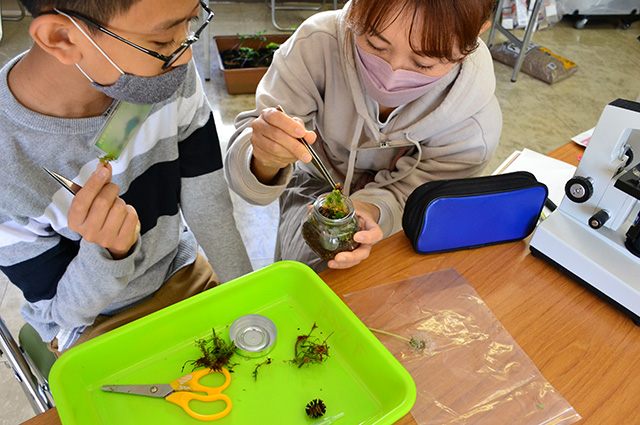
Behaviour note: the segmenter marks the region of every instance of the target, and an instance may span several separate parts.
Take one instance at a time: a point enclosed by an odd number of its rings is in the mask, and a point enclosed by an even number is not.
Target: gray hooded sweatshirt
[[[247,201],[259,205],[266,205],[281,196],[282,221],[295,210],[305,210],[309,199],[290,200],[286,198],[297,190],[290,182],[294,172],[307,174],[303,180],[322,180],[320,173],[310,164],[299,162],[282,169],[274,185],[263,185],[251,172],[249,166],[252,154],[251,125],[263,109],[280,105],[289,115],[301,118],[308,129],[319,134],[313,149],[329,163],[334,180],[344,182],[345,191],[352,199],[377,205],[381,212],[379,223],[385,238],[400,230],[406,199],[417,186],[432,180],[470,177],[480,173],[492,157],[497,146],[502,126],[501,112],[495,94],[495,79],[491,55],[481,39],[478,48],[451,71],[435,83],[433,89],[418,99],[394,110],[385,121],[380,121],[378,105],[367,93],[359,75],[354,42],[345,23],[344,16],[348,3],[343,10],[319,13],[306,20],[279,50],[256,92],[256,109],[239,114],[225,161],[226,176],[231,188]],[[278,237],[281,245],[288,245],[290,239],[300,239],[299,228],[285,230],[281,225]],[[330,190],[327,184],[318,193]]]

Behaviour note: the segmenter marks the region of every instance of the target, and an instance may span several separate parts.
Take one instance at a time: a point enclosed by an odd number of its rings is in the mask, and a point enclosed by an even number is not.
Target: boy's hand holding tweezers
[[[67,218],[69,228],[78,233],[87,241],[98,244],[108,250],[115,260],[124,258],[138,239],[140,232],[140,224],[137,213],[134,207],[125,203],[119,196],[119,187],[115,184],[110,182],[112,174],[111,165],[99,163],[96,170],[82,187],[63,177],[45,168],[48,173],[75,196],[71,204]]]

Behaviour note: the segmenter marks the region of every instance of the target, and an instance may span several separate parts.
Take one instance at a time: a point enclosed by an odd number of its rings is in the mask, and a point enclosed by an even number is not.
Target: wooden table
[[[399,233],[377,244],[368,260],[356,267],[343,271],[327,270],[320,275],[337,294],[341,295],[406,278],[448,268],[455,268],[473,287],[550,383],[575,409],[583,418],[578,425],[605,425],[640,424],[640,410],[637,398],[640,393],[640,329],[626,316],[594,294],[542,260],[534,258],[529,251],[528,240],[482,248],[441,254],[421,255],[415,253],[404,233]],[[571,142],[548,155],[575,165],[582,150]],[[53,409],[24,423],[29,425],[60,424],[57,412]],[[402,425],[417,424],[409,414],[396,423]]]

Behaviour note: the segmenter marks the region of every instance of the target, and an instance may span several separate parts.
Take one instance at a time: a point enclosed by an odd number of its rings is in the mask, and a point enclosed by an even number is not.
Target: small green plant
[[[252,59],[257,60],[260,56],[259,50],[263,48],[263,44],[267,42],[266,32],[267,30],[262,31],[251,34],[243,34],[245,35],[238,34],[239,44],[235,47],[240,53],[241,58],[248,60]],[[268,43],[264,48],[272,54],[280,45],[276,43]],[[255,49],[250,47],[244,46],[248,40],[258,40],[260,43]]]
[[[348,213],[348,207],[345,202],[345,199],[340,191],[336,189],[331,192],[326,198],[324,204],[320,208],[320,213],[324,216],[331,219],[340,219],[345,217]]]
[[[236,347],[234,342],[227,343],[216,333],[215,329],[212,329],[212,336],[208,338],[199,339],[194,342],[199,349],[202,356],[197,359],[192,361],[188,361],[182,366],[182,371],[188,363],[193,366],[193,370],[204,367],[208,368],[214,371],[220,371],[222,367],[226,367],[231,373],[233,368],[237,363],[232,364],[230,360],[234,353]]]
[[[258,374],[258,370],[261,366],[271,364],[272,361],[271,358],[267,358],[266,360],[260,363],[256,364],[256,365],[252,374],[254,378],[255,381],[257,381]]]
[[[270,42],[265,47],[266,50],[268,55],[272,58],[276,51],[280,48],[281,44],[280,43]]]
[[[327,345],[327,341],[331,334],[321,342],[318,338],[310,336],[317,327],[318,326],[314,323],[309,333],[305,335],[299,335],[296,341],[294,350],[295,356],[290,362],[296,365],[300,368],[305,365],[307,366],[313,363],[320,364],[324,362],[328,357],[329,346]]]
[[[252,48],[248,47],[240,47],[238,50],[239,54],[237,60],[244,64],[248,61],[259,59],[258,58],[260,57],[260,53],[256,50]]]
[[[115,155],[111,153],[107,154],[103,155],[105,156],[99,157],[98,158],[100,163],[101,163],[104,165],[114,160],[115,160]]]
[[[271,51],[274,51],[278,49],[281,45],[281,44],[273,42],[269,42],[265,47],[267,49]]]
[[[260,40],[262,42],[266,42],[267,38],[266,39],[266,34],[267,30],[265,28],[265,30],[257,32],[253,34],[237,34],[241,44],[243,44],[248,40],[252,39],[256,40]]]
[[[266,67],[270,66],[275,52],[281,45],[274,42],[267,42],[266,30],[250,34],[237,34],[238,41],[232,48],[221,51],[220,54],[225,68],[228,69]]]

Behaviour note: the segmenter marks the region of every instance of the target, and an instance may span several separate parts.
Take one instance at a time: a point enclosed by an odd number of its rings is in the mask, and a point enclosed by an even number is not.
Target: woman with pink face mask
[[[236,119],[236,131],[231,139],[225,162],[227,180],[234,191],[251,203],[265,205],[279,198],[281,211],[275,260],[294,260],[304,262],[317,270],[352,267],[368,257],[373,244],[401,229],[402,214],[407,197],[417,186],[432,180],[469,177],[480,174],[495,152],[502,127],[501,111],[494,94],[495,80],[491,56],[485,44],[477,37],[488,27],[495,0],[351,0],[342,10],[319,13],[306,20],[279,50],[256,92],[256,109],[241,113]],[[303,136],[328,166],[335,181],[343,182],[344,193],[351,197],[363,228],[353,237],[361,246],[352,252],[342,252],[328,262],[322,262],[306,245],[300,232],[301,221],[308,207],[321,194],[330,191],[330,186],[310,163],[311,157],[299,140]],[[289,116],[275,109],[280,104]]]

